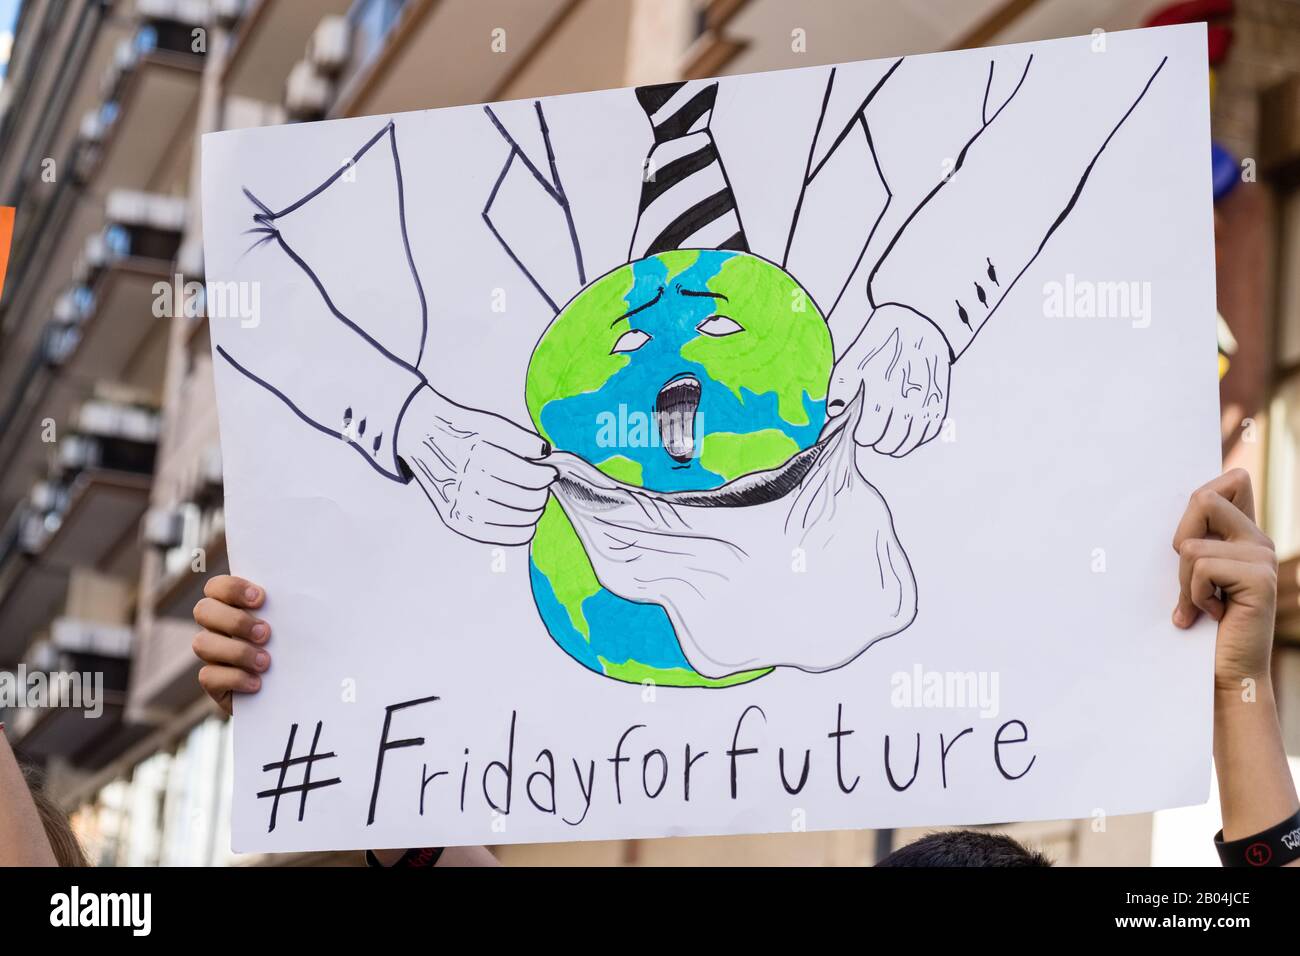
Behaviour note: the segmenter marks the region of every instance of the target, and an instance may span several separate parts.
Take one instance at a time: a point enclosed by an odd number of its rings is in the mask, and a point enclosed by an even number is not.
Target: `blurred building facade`
[[[26,0],[20,14],[0,122],[0,203],[19,210],[0,321],[0,670],[103,674],[103,713],[92,720],[73,707],[0,711],[18,750],[46,765],[51,790],[69,809],[94,861],[123,864],[266,862],[229,856],[230,729],[197,688],[190,612],[208,576],[226,571],[221,473],[208,329],[203,307],[198,138],[207,131],[509,99],[1133,28],[1171,5],[1143,0],[811,0],[115,0]],[[1224,464],[1248,467],[1261,493],[1263,522],[1283,557],[1276,665],[1288,751],[1300,755],[1300,94],[1300,4],[1287,0],[1237,0],[1214,11],[1215,23],[1232,31],[1231,50],[1215,70],[1214,135],[1241,168],[1243,181],[1218,203],[1218,304],[1231,332],[1222,391]],[[506,862],[863,864],[915,836],[910,832],[844,832],[501,848]],[[1067,863],[1147,863],[1153,855],[1153,818],[1019,824],[1010,830]],[[355,863],[355,854],[290,857],[291,862]]]

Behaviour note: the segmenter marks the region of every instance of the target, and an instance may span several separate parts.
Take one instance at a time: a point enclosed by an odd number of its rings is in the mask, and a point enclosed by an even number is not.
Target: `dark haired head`
[[[1028,849],[1007,835],[973,830],[957,830],[930,834],[893,852],[875,865],[882,867],[1042,867],[1051,866],[1052,862],[1042,854]]]

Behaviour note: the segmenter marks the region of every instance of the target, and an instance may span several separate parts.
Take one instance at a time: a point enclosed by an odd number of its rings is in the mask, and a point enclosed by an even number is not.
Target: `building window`
[[[93,864],[101,866],[201,866],[229,864],[230,822],[233,785],[232,730],[230,722],[211,716],[190,729],[176,744],[174,750],[161,749],[130,768],[123,777],[106,785],[88,802],[71,815],[72,826]]]
[[[389,33],[397,21],[407,0],[357,0],[350,9],[348,16],[354,28],[354,62],[358,65],[363,65],[377,55]]]

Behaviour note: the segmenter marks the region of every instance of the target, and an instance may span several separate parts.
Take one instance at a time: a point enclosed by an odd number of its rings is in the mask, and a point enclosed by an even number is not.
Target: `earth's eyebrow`
[[[684,289],[679,286],[676,291],[683,296],[700,297],[707,297],[725,301],[729,301],[729,299],[725,294],[709,291],[697,291]]]
[[[611,328],[619,322],[625,320],[638,313],[652,306],[658,302],[664,293],[664,287],[660,286],[657,292],[653,298],[641,305],[628,311],[611,322]]]

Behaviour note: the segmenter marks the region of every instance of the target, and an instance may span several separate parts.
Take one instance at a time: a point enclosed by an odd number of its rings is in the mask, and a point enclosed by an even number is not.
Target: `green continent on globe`
[[[618,482],[663,492],[712,489],[747,474],[775,468],[815,442],[825,421],[825,399],[833,358],[830,334],[818,307],[794,279],[776,265],[751,254],[720,250],[680,250],[648,257],[615,269],[588,285],[558,314],[536,347],[526,377],[526,402],[535,427],[555,448],[578,455]],[[664,608],[620,598],[602,587],[578,537],[557,499],[551,498],[530,547],[530,576],[535,602],[550,635],[571,656],[594,671],[619,680],[677,686],[726,686],[750,681],[771,671],[763,668],[709,679],[690,667]]]

